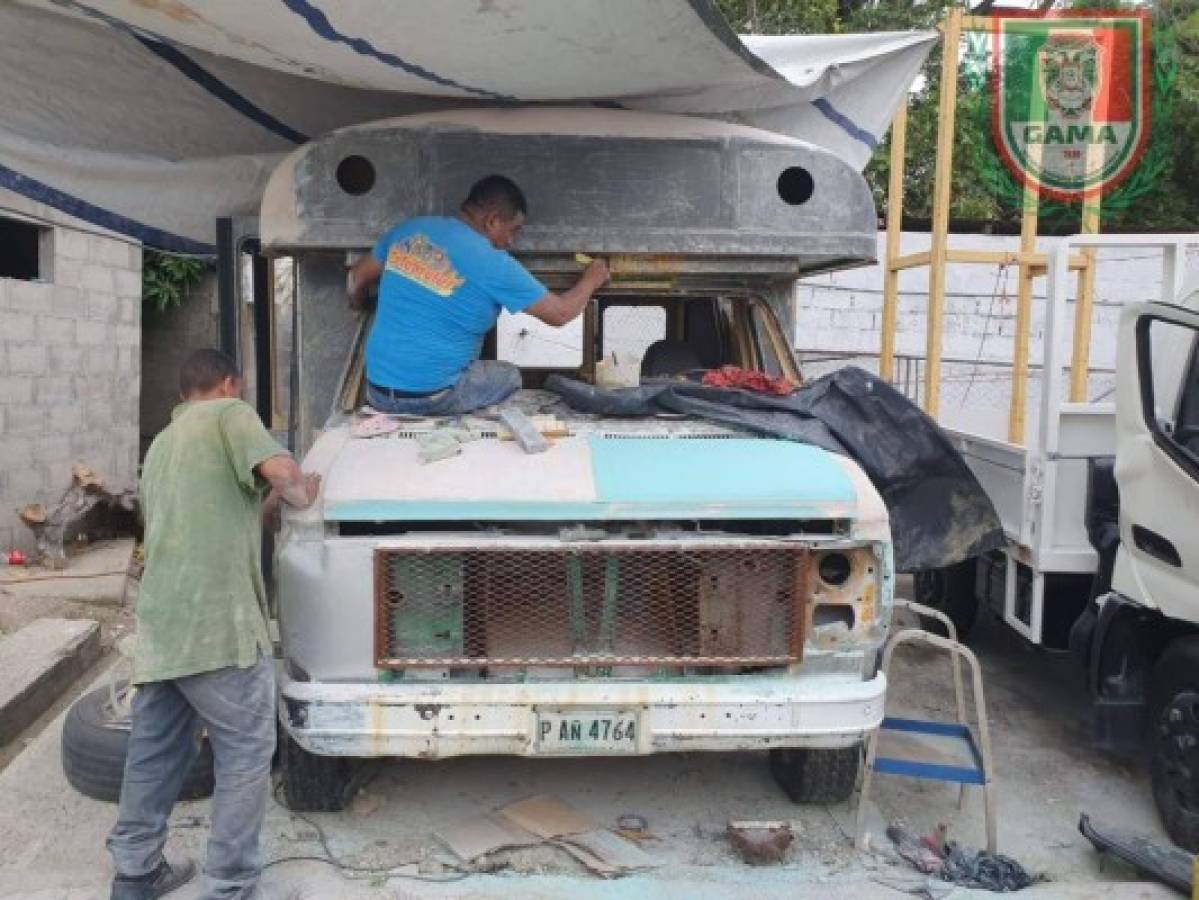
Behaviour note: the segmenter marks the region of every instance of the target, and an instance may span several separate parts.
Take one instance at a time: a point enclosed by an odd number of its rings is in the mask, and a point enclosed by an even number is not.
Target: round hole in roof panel
[[[783,170],[780,174],[777,181],[777,190],[780,198],[789,205],[796,206],[801,205],[810,199],[814,191],[814,179],[808,170],[800,166],[792,166]]]
[[[350,155],[341,160],[336,169],[336,179],[339,186],[348,194],[357,196],[367,193],[374,185],[376,177],[375,167],[367,158],[360,155]]]

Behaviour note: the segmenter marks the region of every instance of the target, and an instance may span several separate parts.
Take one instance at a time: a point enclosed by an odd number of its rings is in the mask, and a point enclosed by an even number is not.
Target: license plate
[[[603,712],[576,711],[572,712],[539,712],[537,718],[538,750],[548,753],[585,753],[594,751],[619,752],[636,752],[640,722],[636,713],[623,711]]]

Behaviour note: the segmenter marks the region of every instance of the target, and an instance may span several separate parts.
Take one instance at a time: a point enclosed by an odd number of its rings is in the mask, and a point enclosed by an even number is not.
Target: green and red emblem
[[[1001,159],[1015,179],[1041,196],[1068,203],[1108,192],[1134,171],[1146,148],[1150,134],[1151,88],[1149,21],[1145,12],[1091,13],[1046,15],[1006,14],[997,17],[992,33],[992,134]]]

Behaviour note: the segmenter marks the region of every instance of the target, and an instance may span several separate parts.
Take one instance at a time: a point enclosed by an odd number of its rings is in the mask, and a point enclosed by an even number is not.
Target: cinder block
[[[110,327],[107,323],[84,320],[78,320],[75,324],[75,338],[77,343],[84,346],[92,346],[101,344],[111,339]]]
[[[46,488],[43,471],[38,467],[27,463],[23,468],[19,466],[6,472],[6,485],[5,492],[12,508],[19,508],[28,503],[41,502],[47,499]]]
[[[113,268],[105,264],[89,263],[83,267],[79,286],[89,291],[96,291],[111,295],[115,292]]]
[[[71,288],[78,288],[83,287],[83,274],[86,263],[80,260],[65,258],[60,258],[55,260],[54,282],[55,286]]]
[[[72,344],[55,344],[48,347],[51,372],[55,374],[72,374],[83,371],[85,350]]]
[[[98,660],[101,650],[99,624],[91,620],[47,619],[36,620],[13,634],[0,640],[0,744],[7,743],[45,711],[68,687]]]
[[[39,344],[10,344],[7,349],[7,370],[14,374],[44,375],[48,370],[48,355],[46,346]]]
[[[42,312],[48,309],[54,286],[45,282],[12,280],[5,279],[3,283],[3,292],[0,296],[0,308],[14,311],[33,312]],[[9,314],[5,314],[5,325]]]
[[[56,285],[49,294],[47,307],[44,311],[56,316],[71,318],[85,315],[87,311],[83,292],[79,288]]]
[[[31,403],[33,398],[33,379],[23,375],[8,375],[0,377],[0,404],[18,405]]]
[[[118,350],[117,346],[105,345],[89,348],[85,354],[85,364],[86,373],[90,376],[109,375],[116,370]]]
[[[3,329],[0,333],[0,338],[9,342],[33,341],[35,337],[35,324],[36,320],[33,314],[21,312],[4,312],[3,317]]]
[[[52,407],[41,415],[48,415],[48,430],[55,432],[62,432],[71,433],[76,431],[82,426],[83,418],[81,408],[77,400],[75,404]]]
[[[36,332],[38,341],[51,344],[72,344],[75,340],[75,321],[70,318],[42,315],[37,317],[37,325]]]
[[[112,427],[115,410],[111,400],[90,400],[83,407],[83,423],[86,428],[99,432],[103,432]]]
[[[133,298],[140,300],[142,295],[142,276],[139,264],[136,270],[119,269],[112,272],[112,278],[115,292],[118,296]]]
[[[56,257],[77,260],[84,260],[88,258],[89,246],[89,236],[83,233],[70,228],[61,227],[56,229],[55,240]]]
[[[76,397],[73,385],[73,379],[72,375],[50,374],[37,379],[34,388],[35,402],[40,405],[61,405],[74,403]]]

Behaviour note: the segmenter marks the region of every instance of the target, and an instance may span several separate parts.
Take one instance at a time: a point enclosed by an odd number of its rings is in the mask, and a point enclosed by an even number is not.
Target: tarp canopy
[[[403,114],[470,105],[583,102],[722,119],[772,130],[825,147],[861,170],[882,136],[936,37],[932,32],[737,38],[710,0],[352,0],[0,0],[0,186],[163,249],[210,254],[216,216],[255,215],[265,180],[282,154],[310,138],[340,127]]]

